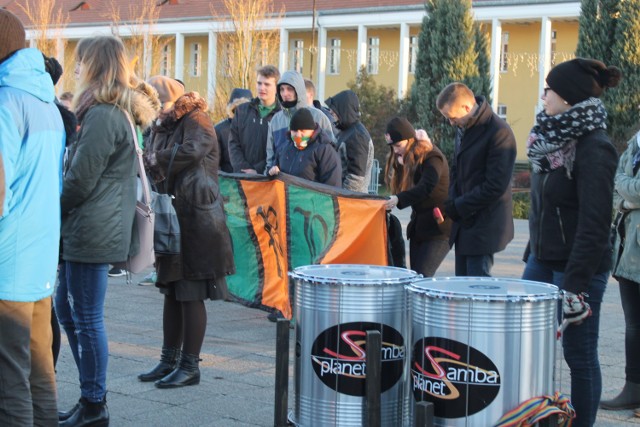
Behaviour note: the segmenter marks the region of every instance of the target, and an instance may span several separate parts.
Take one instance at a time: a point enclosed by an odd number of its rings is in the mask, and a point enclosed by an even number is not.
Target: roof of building
[[[134,2],[127,0],[47,0],[40,2],[39,8],[49,1],[54,3],[52,17],[61,9],[63,21],[70,26],[98,25],[113,22],[117,16],[119,22],[134,22],[139,18],[146,4],[157,6],[159,11],[157,22],[177,20],[196,19],[210,19],[214,16],[224,17],[228,15],[225,5],[225,0],[141,0]],[[315,3],[316,11],[320,14],[350,10],[362,12],[378,10],[382,8],[391,10],[396,9],[402,10],[409,6],[413,6],[417,8],[424,7],[424,0],[351,0],[347,2],[340,0],[273,0],[274,11],[278,12],[282,10],[287,14],[311,13]],[[574,2],[578,0],[473,0],[474,7],[483,6],[527,5],[539,3],[563,3]],[[21,6],[26,3],[35,4],[35,0],[0,0],[0,7],[9,10],[17,15],[27,27],[33,25]]]

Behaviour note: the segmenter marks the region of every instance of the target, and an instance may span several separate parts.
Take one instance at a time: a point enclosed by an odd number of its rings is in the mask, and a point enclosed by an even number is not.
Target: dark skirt
[[[194,280],[181,279],[173,282],[165,283],[157,282],[156,285],[162,294],[172,296],[178,301],[199,301],[208,299],[213,300],[227,300],[229,296],[225,277],[220,279]]]
[[[213,300],[228,300],[229,296],[228,289],[225,277],[199,280],[191,280],[183,278],[180,256],[160,256],[156,256],[156,262],[157,280],[156,285],[162,294],[172,296],[178,301],[200,301],[208,299]]]

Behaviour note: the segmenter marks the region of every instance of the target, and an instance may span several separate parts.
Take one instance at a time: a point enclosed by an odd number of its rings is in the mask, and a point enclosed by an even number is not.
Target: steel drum
[[[297,426],[364,426],[366,362],[366,331],[380,330],[382,343],[381,366],[381,425],[386,426],[400,426],[407,423],[409,399],[405,385],[406,373],[405,359],[406,349],[407,312],[405,286],[421,276],[410,270],[391,267],[360,265],[314,265],[296,268],[290,275],[295,284],[294,315],[296,326],[295,369],[294,373],[295,393],[294,409],[289,419]]]
[[[485,427],[495,425],[502,415],[532,397],[553,394],[558,301],[560,297],[557,287],[549,284],[520,280],[469,277],[422,279],[407,285],[407,297],[410,314],[409,329],[410,342],[407,357],[410,364],[407,386],[411,399],[410,422],[413,418],[414,404],[421,401],[434,402],[436,426]]]

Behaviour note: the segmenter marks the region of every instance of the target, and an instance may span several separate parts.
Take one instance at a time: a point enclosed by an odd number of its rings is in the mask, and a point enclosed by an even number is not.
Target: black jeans
[[[626,359],[625,372],[626,380],[636,384],[640,384],[640,344],[640,284],[636,282],[622,278],[618,278],[621,299],[625,320],[625,353]]]

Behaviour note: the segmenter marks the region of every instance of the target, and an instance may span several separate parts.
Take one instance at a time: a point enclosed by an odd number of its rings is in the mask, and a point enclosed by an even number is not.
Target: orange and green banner
[[[388,265],[387,229],[384,202],[381,197],[365,195],[310,182],[282,173],[276,178],[256,175],[228,174],[221,173],[219,179],[227,217],[227,224],[232,237],[236,274],[226,278],[230,292],[243,303],[250,306],[278,308],[286,317],[291,318],[288,272],[299,266],[315,264],[355,264]]]

